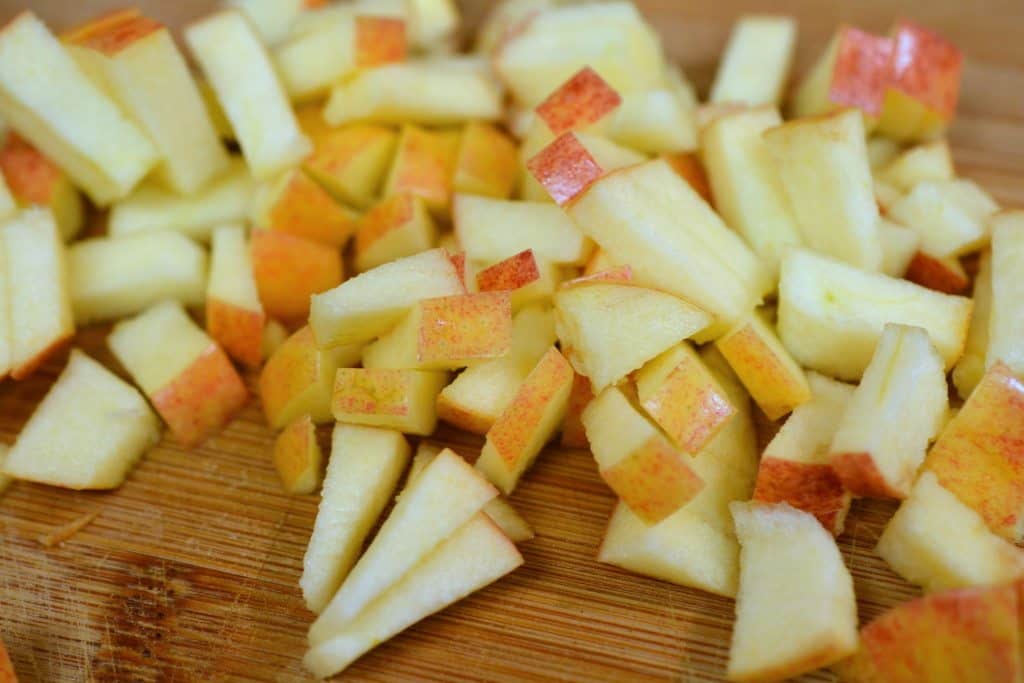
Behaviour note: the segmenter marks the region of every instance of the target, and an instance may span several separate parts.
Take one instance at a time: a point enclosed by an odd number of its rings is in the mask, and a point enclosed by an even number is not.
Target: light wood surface
[[[149,453],[120,490],[112,493],[80,493],[18,483],[0,501],[0,627],[22,681],[309,681],[300,664],[311,615],[304,609],[297,585],[304,549],[315,516],[317,496],[291,497],[281,493],[269,456],[272,438],[255,399],[225,431],[191,452],[166,439]],[[527,564],[506,579],[414,627],[362,659],[345,674],[348,680],[543,681],[714,681],[722,678],[732,622],[732,601],[600,565],[593,559],[613,502],[588,453],[548,449],[512,499],[539,536],[522,547]],[[1006,205],[1024,205],[1024,2],[1012,0],[967,3],[954,0],[828,3],[815,0],[688,0],[647,0],[638,2],[664,37],[671,53],[705,89],[732,19],[743,11],[789,12],[801,19],[800,65],[813,58],[840,18],[880,31],[896,16],[907,15],[948,33],[969,55],[958,121],[951,135],[960,172],[979,181]],[[872,552],[892,505],[858,501],[839,543],[855,578],[862,622],[916,594]],[[28,381],[0,384],[0,442],[11,443],[67,359],[61,354]],[[32,4],[46,19],[64,27],[102,8],[123,6],[123,0],[51,0]],[[58,548],[44,548],[36,538],[94,511],[99,514],[90,525]],[[177,24],[211,3],[201,0],[149,3],[155,16]],[[106,328],[91,328],[78,334],[76,344],[114,368],[104,343]],[[437,440],[474,457],[480,440],[444,429]],[[0,18],[14,14],[24,3],[0,0]],[[472,3],[466,13],[473,21],[489,3]],[[832,681],[829,673],[816,673],[803,680]]]

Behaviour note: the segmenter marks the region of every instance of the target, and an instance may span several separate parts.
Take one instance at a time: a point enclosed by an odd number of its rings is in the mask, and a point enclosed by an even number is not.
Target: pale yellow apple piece
[[[906,227],[880,216],[879,221],[879,237],[882,250],[882,261],[880,272],[894,278],[901,278],[906,274],[908,267],[919,250],[921,239],[920,235],[914,230]]]
[[[373,541],[309,631],[309,643],[314,646],[329,640],[337,633],[348,627],[382,595],[406,576],[438,546],[451,537],[497,495],[497,490],[478,472],[452,451],[446,449],[436,456],[402,494]]]
[[[912,190],[889,208],[888,213],[890,218],[918,232],[922,236],[921,250],[938,257],[960,256],[982,248],[989,241],[990,233],[985,219],[997,209],[994,205],[988,209],[975,207],[973,189],[964,190],[959,184],[968,181],[951,181],[945,182],[926,180],[916,184]],[[969,193],[971,197],[963,197]]]
[[[287,340],[289,333],[286,327],[278,321],[273,319],[267,319],[263,329],[261,348],[264,361],[270,358],[283,344]]]
[[[454,37],[459,26],[460,18],[459,5],[453,0],[409,0],[408,5],[410,40],[414,46],[424,51],[444,50]]]
[[[23,207],[34,205],[50,209],[53,213],[62,237],[67,242],[77,236],[83,226],[84,210],[82,197],[65,172],[33,146],[16,133],[8,131],[0,149],[0,168],[4,177],[0,182],[0,221],[12,215],[17,205]]]
[[[372,648],[433,613],[482,588],[512,571],[523,563],[523,559],[510,539],[484,514],[478,513],[457,530],[347,625],[334,631],[307,653],[304,659],[305,666],[318,676],[327,677],[339,672]]]
[[[517,183],[519,172],[517,144],[511,137],[493,125],[479,122],[470,122],[463,128],[456,157],[452,181],[454,192],[487,196],[505,200],[511,196]]]
[[[925,328],[943,359],[947,370],[953,366],[963,351],[972,308],[970,299],[940,293],[877,273],[867,272],[806,250],[793,250],[783,259],[779,291],[778,328],[782,342],[797,361],[805,367],[846,380],[858,380],[868,364],[886,323],[893,322]]]
[[[269,45],[273,45],[288,37],[296,20],[300,15],[305,7],[311,5],[307,0],[224,0],[225,5],[236,8],[246,15],[264,42]]]
[[[0,34],[0,115],[25,138],[68,173],[76,183],[84,189],[96,204],[105,205],[128,194],[136,184],[158,162],[158,155],[152,144],[118,107],[76,64],[60,43],[32,12],[23,12],[5,26]]]
[[[326,347],[367,341],[389,331],[399,323],[419,300],[461,294],[465,292],[465,287],[446,250],[434,249],[388,263],[348,280],[332,290],[313,296],[310,311],[310,325],[319,344]]]
[[[973,292],[973,311],[963,354],[952,371],[952,379],[961,399],[966,400],[980,381],[986,369],[986,361],[989,345],[993,285],[992,276],[992,262],[990,253],[985,253],[980,258],[978,271],[975,277]]]
[[[320,614],[328,604],[357,560],[365,539],[388,503],[409,460],[410,447],[399,432],[371,427],[339,424],[333,430],[331,451],[314,528],[304,558],[300,585],[306,605],[312,612]]]
[[[357,271],[364,272],[389,262],[428,250],[437,243],[438,230],[422,198],[413,194],[403,193],[386,198],[362,216],[355,238],[355,263]]]
[[[877,227],[879,213],[873,192],[872,179],[867,156],[863,118],[858,110],[846,110],[829,116],[795,120],[765,132],[764,139],[777,165],[778,172],[792,207],[804,244],[813,249],[866,270],[878,270],[882,259]]]
[[[253,271],[251,255],[243,226],[223,226],[213,231],[212,252],[209,281],[206,291],[206,328],[211,337],[221,345],[230,356],[250,367],[258,367],[262,359],[263,330],[266,316],[259,298]]]
[[[70,247],[68,255],[71,301],[76,321],[81,324],[113,319],[137,313],[162,300],[175,299],[188,306],[197,306],[203,303],[207,286],[208,259],[205,250],[178,232],[150,232],[120,239],[96,238],[80,241]]]
[[[554,263],[582,265],[590,256],[594,245],[559,207],[551,203],[502,200],[472,195],[455,195],[453,214],[456,236],[469,259],[489,263],[495,263],[528,249],[533,249],[536,255]]]
[[[732,681],[773,681],[787,679],[836,662],[853,653],[858,646],[857,609],[852,580],[834,540],[812,515],[784,504],[743,503],[735,502],[730,505],[741,547],[739,588],[727,676]],[[780,624],[786,635],[780,639]]]
[[[509,30],[531,17],[533,13],[549,9],[554,5],[553,0],[499,0],[490,10],[475,35],[474,40],[474,52],[486,55],[493,55],[501,45]]]
[[[309,415],[304,415],[292,422],[276,436],[273,452],[273,461],[284,489],[287,493],[301,495],[314,493],[320,483],[322,463],[322,455],[316,434],[316,427]]]
[[[314,138],[315,146],[313,154],[304,161],[304,169],[338,201],[359,208],[366,208],[374,202],[393,159],[398,137],[396,132],[383,126],[354,124],[337,129],[330,129],[322,137]],[[316,109],[315,114],[321,125],[326,126],[320,110]]]
[[[882,169],[903,153],[903,147],[899,142],[884,136],[870,136],[867,141],[867,150],[870,164],[873,174],[876,174]]]
[[[956,587],[997,584],[1021,578],[1024,574],[1024,552],[990,531],[981,516],[962,502],[952,493],[941,485],[933,472],[923,472],[908,497],[890,520],[878,542],[876,551],[899,574],[909,582],[923,586],[926,591],[938,591]]]
[[[796,21],[790,17],[746,15],[739,18],[734,25],[711,89],[710,102],[715,103],[737,102],[752,106],[779,105],[787,82],[795,48],[797,29]]]
[[[675,153],[695,150],[698,146],[697,131],[692,110],[674,91],[664,88],[626,93],[620,105],[612,115],[608,127],[608,136],[615,142],[647,154]]]
[[[144,451],[159,440],[159,420],[138,391],[80,351],[73,350],[67,365],[22,430],[2,465],[4,473],[11,477],[73,489],[111,489],[119,487]]]
[[[832,440],[830,461],[846,489],[857,496],[888,498],[905,498],[909,493],[918,469],[923,461],[928,445],[945,423],[948,408],[947,387],[943,361],[923,328],[887,323],[861,382],[853,396]]]
[[[925,181],[952,181],[955,177],[952,155],[946,140],[942,139],[913,147],[903,152],[880,167],[876,174],[878,179],[898,189],[901,193],[910,192],[919,183]]]
[[[385,427],[406,433],[426,436],[434,432],[437,421],[436,402],[439,394],[449,379],[447,372],[376,368],[340,368],[337,373],[333,388],[332,411],[335,419],[340,422]]]
[[[293,35],[274,48],[272,55],[274,65],[289,96],[294,100],[307,100],[319,98],[326,94],[333,85],[350,76],[357,68],[357,25],[355,16],[343,16],[333,18],[310,30]]]
[[[992,220],[991,283],[991,297],[988,330],[988,342],[985,357],[986,368],[998,362],[1004,363],[1020,376],[1024,374],[1024,297],[1024,227],[1024,211],[1008,211],[997,214]]]
[[[285,92],[267,52],[248,20],[238,11],[227,10],[212,14],[185,29],[185,39],[213,89],[231,124],[253,176],[259,179],[266,179],[299,162],[312,151],[312,144],[300,129]]]

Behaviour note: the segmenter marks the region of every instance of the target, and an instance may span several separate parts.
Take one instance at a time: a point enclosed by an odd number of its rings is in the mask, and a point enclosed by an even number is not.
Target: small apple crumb
[[[90,524],[99,516],[100,512],[96,511],[81,516],[70,522],[57,528],[49,533],[41,535],[37,539],[39,543],[45,547],[50,548],[56,547],[72,537]]]

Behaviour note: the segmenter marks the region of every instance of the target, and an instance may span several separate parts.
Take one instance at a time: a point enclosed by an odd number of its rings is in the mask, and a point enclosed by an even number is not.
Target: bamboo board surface
[[[148,454],[120,490],[110,493],[82,493],[18,483],[0,500],[0,627],[22,681],[310,681],[300,664],[311,616],[303,606],[297,582],[318,499],[283,495],[268,456],[273,437],[254,398],[236,421],[200,447],[188,452],[166,438]],[[345,673],[346,680],[544,681],[715,681],[723,676],[733,614],[732,601],[599,565],[594,559],[613,500],[587,452],[547,449],[512,500],[539,533],[522,547],[527,564],[506,579],[416,626],[367,655]],[[840,18],[881,31],[895,16],[907,15],[944,31],[968,53],[959,119],[951,134],[960,173],[979,181],[1006,206],[1024,206],[1024,13],[1020,0],[967,3],[939,0],[928,3],[864,1],[838,4],[801,0],[778,3],[750,0],[640,0],[639,4],[665,38],[669,51],[705,89],[732,19],[742,11],[786,11],[801,19],[799,65],[813,59]],[[839,544],[855,578],[862,622],[917,594],[873,554],[873,546],[893,508],[883,503],[857,502]],[[64,353],[27,381],[0,383],[0,442],[11,443],[64,364]],[[46,19],[61,27],[121,2],[49,1],[32,4]],[[177,26],[210,3],[199,0],[149,4],[154,15]],[[36,538],[94,511],[96,521],[59,547],[45,549]],[[80,332],[75,344],[115,368],[104,342],[106,327]],[[453,430],[442,430],[435,440],[474,458],[481,441]],[[23,8],[22,3],[0,0],[0,19]],[[488,3],[469,3],[466,14],[473,20]],[[815,673],[804,681],[832,681],[829,673]]]

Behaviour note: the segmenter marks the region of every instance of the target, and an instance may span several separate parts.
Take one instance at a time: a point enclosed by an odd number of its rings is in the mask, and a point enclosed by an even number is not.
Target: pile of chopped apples
[[[751,17],[738,21],[704,105],[631,2],[565,4],[550,0],[507,0],[496,7],[468,55],[454,52],[459,16],[451,0],[363,0],[327,4],[287,0],[236,0],[183,30],[195,74],[166,28],[134,9],[113,13],[57,37],[28,11],[0,30],[0,114],[9,129],[0,147],[0,373],[20,381],[72,338],[77,326],[116,320],[107,339],[118,373],[76,350],[10,450],[0,454],[0,487],[17,478],[75,489],[116,489],[165,427],[182,446],[193,447],[224,426],[249,398],[239,367],[254,372],[267,422],[278,434],[272,456],[287,492],[322,496],[300,584],[313,621],[305,663],[318,677],[337,674],[375,645],[510,572],[524,562],[515,545],[534,536],[509,499],[547,443],[592,450],[599,474],[618,499],[597,559],[627,570],[737,599],[728,677],[738,681],[774,681],[833,664],[847,681],[1011,681],[1024,675],[1018,631],[1024,623],[1024,466],[1024,211],[1002,211],[980,186],[957,176],[944,135],[956,106],[963,57],[952,44],[925,28],[901,20],[887,37],[842,27],[814,67],[788,88],[797,25],[787,18]],[[836,543],[854,496],[901,500],[876,549],[897,574],[929,593],[859,629],[853,582]],[[440,420],[485,438],[474,464],[427,441]],[[104,234],[76,240],[84,220],[82,194],[109,213]],[[334,425],[325,475],[316,430]],[[760,454],[755,423],[770,423],[774,436]]]

